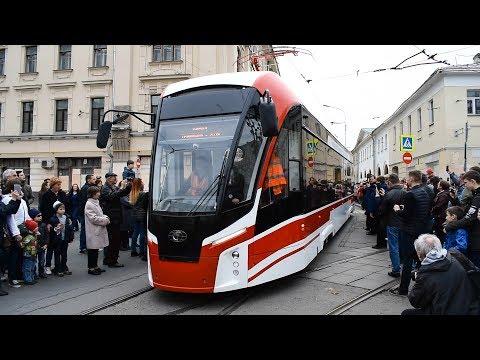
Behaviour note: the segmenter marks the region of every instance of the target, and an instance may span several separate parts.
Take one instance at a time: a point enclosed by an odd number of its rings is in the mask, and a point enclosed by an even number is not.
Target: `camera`
[[[129,182],[133,181],[133,177],[126,177],[126,180]]]

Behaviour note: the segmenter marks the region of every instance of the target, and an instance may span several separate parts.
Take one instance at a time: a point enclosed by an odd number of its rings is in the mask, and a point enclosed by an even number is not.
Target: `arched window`
[[[384,169],[384,174],[387,175],[389,170],[388,171],[388,166],[389,165],[385,164]]]
[[[379,166],[377,170],[378,176],[382,175],[381,174],[381,170]]]
[[[392,169],[392,173],[399,175],[398,174],[398,166],[394,166]]]

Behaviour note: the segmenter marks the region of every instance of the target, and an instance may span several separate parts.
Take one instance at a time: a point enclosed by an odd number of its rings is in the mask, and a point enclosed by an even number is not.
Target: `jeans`
[[[78,210],[78,206],[76,207],[74,207],[72,211],[72,225],[74,230],[78,230],[78,216],[79,218]]]
[[[36,263],[36,256],[24,256],[23,263],[23,273],[24,281],[30,283],[34,281],[34,271]]]
[[[401,270],[400,264],[399,247],[399,228],[397,227],[387,225],[387,229],[386,227],[388,241],[389,253],[392,265],[392,272],[400,272]]]
[[[80,232],[79,250],[86,250],[86,243],[85,224],[85,218],[83,214],[79,214],[79,218],[81,227]]]
[[[418,258],[414,246],[414,242],[419,234],[411,234],[404,231],[400,230],[399,235],[399,250],[400,258],[402,265],[401,281],[400,283],[399,290],[403,291],[408,292],[409,286],[411,279],[411,272],[414,259],[418,263]]]
[[[135,221],[133,225],[133,232],[131,246],[131,252],[132,254],[136,252],[136,245],[137,237],[140,236],[139,243],[139,254],[144,255],[146,255],[146,234],[144,225],[142,221]]]
[[[44,250],[40,250],[37,252],[38,264],[38,275],[45,274],[45,261],[46,251]]]

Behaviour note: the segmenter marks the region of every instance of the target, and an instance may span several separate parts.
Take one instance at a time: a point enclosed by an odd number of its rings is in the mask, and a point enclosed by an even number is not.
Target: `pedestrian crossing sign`
[[[411,135],[401,135],[400,147],[400,151],[409,152],[413,152],[414,150],[414,137]]]
[[[315,140],[307,141],[306,142],[306,151],[307,157],[310,156],[315,156],[316,154],[318,139],[313,139]]]

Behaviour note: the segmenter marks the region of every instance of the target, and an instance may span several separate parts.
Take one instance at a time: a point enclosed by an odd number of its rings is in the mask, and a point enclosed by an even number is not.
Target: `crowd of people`
[[[34,195],[30,186],[26,183],[24,173],[9,169],[4,170],[1,177],[0,212],[0,274],[2,278],[0,282],[0,296],[8,295],[8,291],[2,287],[2,282],[7,280],[10,287],[18,288],[24,285],[35,285],[38,279],[54,275],[60,277],[73,274],[68,265],[67,249],[74,239],[74,233],[80,229],[79,254],[87,254],[86,267],[88,274],[99,275],[106,270],[98,265],[99,251],[103,250],[103,264],[111,268],[119,268],[125,266],[118,261],[120,250],[131,252],[131,256],[138,256],[142,261],[147,261],[146,222],[148,196],[141,179],[136,177],[133,168],[133,161],[129,160],[123,172],[121,181],[117,183],[117,175],[111,171],[105,174],[105,185],[100,177],[92,174],[85,175],[85,184],[80,188],[77,184],[73,184],[68,193],[62,190],[62,180],[55,176],[45,179],[38,194],[38,207],[33,207]]]
[[[480,307],[474,284],[469,278],[466,269],[480,269],[480,167],[475,166],[459,176],[448,170],[449,178],[444,180],[435,175],[430,168],[423,173],[419,170],[409,171],[407,179],[401,182],[397,174],[391,174],[387,177],[368,175],[368,184],[357,184],[356,195],[365,211],[367,235],[376,235],[376,244],[372,247],[376,249],[388,248],[392,267],[388,275],[401,280],[398,288],[391,289],[391,293],[408,297],[414,309],[405,310],[404,314],[478,314]],[[410,281],[415,278],[415,283],[409,293]],[[459,266],[463,263],[470,266]]]

